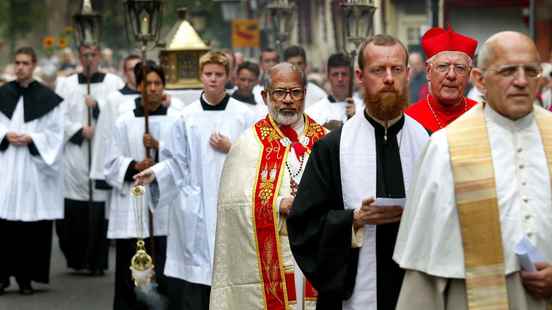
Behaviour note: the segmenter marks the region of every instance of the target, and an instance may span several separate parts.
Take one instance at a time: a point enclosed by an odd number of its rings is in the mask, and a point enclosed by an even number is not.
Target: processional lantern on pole
[[[339,48],[350,57],[351,63],[351,79],[354,79],[354,69],[355,59],[357,55],[357,51],[364,40],[372,34],[373,26],[373,17],[376,7],[373,3],[373,0],[340,0],[340,6],[342,10],[342,18],[340,27],[337,27],[336,36],[336,41]],[[353,83],[351,80],[349,92],[349,97],[352,98],[353,87]]]
[[[140,46],[141,53],[143,74],[141,96],[145,122],[145,134],[149,133],[149,115],[146,76],[145,72],[146,68],[147,54],[148,49],[158,46],[161,29],[161,14],[162,0],[128,0],[124,2],[126,14],[125,14],[127,29],[127,33],[129,37],[133,37]],[[134,202],[133,207],[135,214],[137,233],[136,253],[132,258],[130,264],[133,279],[136,287],[147,290],[151,288],[154,277],[154,262],[155,252],[153,221],[153,209],[146,210],[147,206],[145,195],[146,191],[143,186],[135,186],[131,188],[131,194]],[[152,257],[146,251],[144,239],[145,219],[148,214],[150,244],[152,251]],[[149,148],[145,148],[145,156],[148,158],[154,158]]]
[[[93,10],[91,0],[83,0],[80,12],[72,16],[75,30],[75,41],[78,47],[84,46],[100,48],[99,47],[101,31],[101,15]],[[89,97],[91,93],[91,69],[89,63],[82,69],[87,81],[86,88],[86,93]],[[89,206],[92,214],[93,206],[93,188],[94,190],[92,179],[89,178],[88,182],[89,202]],[[92,161],[92,140],[88,140],[88,168],[91,169]],[[92,116],[93,112],[91,107],[87,107],[87,126],[92,126]],[[92,223],[91,223],[91,229],[96,226]],[[91,222],[94,217],[90,216]],[[91,231],[90,236],[94,235]],[[91,57],[87,55],[84,57]]]
[[[295,9],[296,7],[294,2],[289,0],[273,0],[267,7],[269,13],[270,19],[272,26],[272,30],[275,34],[276,45],[279,53],[281,55],[283,51],[283,47],[285,43],[289,40],[289,35],[292,31],[295,19]]]
[[[147,51],[150,46],[153,48],[159,43],[161,28],[161,12],[162,0],[128,0],[124,2],[126,14],[125,13],[127,29],[129,36],[134,38],[140,45],[142,60],[142,67],[145,71],[145,66],[147,58]],[[148,109],[144,107],[145,121],[145,132],[149,134],[149,124]],[[147,100],[145,83],[142,89],[142,105],[147,108]],[[150,150],[146,148],[146,157],[151,158]],[[144,75],[143,79],[144,83],[146,79]]]

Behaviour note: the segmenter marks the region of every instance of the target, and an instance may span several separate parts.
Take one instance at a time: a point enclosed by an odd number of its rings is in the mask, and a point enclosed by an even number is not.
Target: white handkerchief
[[[406,202],[406,198],[376,198],[374,205],[378,207],[401,206],[400,207],[404,208]]]
[[[535,246],[524,236],[516,245],[514,251],[517,256],[522,269],[529,272],[533,272],[537,271],[535,267],[535,262],[543,262],[544,258]]]

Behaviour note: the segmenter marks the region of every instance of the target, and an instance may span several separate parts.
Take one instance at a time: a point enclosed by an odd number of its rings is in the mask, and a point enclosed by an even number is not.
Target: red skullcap
[[[421,44],[428,59],[441,52],[446,51],[454,51],[466,53],[471,58],[473,58],[478,44],[477,40],[460,34],[455,32],[451,29],[444,30],[446,29],[434,27],[427,31],[423,36],[421,40]]]

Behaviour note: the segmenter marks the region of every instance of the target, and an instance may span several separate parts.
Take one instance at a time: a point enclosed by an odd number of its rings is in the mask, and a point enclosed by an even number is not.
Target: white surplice
[[[362,200],[372,197],[376,197],[377,171],[375,130],[363,113],[356,113],[342,128],[340,143],[340,163],[343,200],[345,209],[356,209],[362,205]],[[363,226],[363,242],[359,254],[355,285],[352,297],[343,302],[343,310],[355,310],[360,309],[373,310],[377,309],[377,280],[376,251],[376,225],[368,225]],[[396,135],[399,151],[405,191],[407,193],[412,181],[417,161],[420,157],[429,139],[427,131],[418,123],[408,116],[404,114],[405,120],[402,128]],[[407,200],[412,198],[407,195]]]
[[[515,284],[510,281],[519,281],[515,273],[521,269],[513,249],[525,235],[544,256],[546,262],[552,262],[552,207],[549,172],[540,134],[533,113],[515,121],[506,118],[496,112],[486,104],[484,110],[495,177],[504,253],[505,274],[508,275],[509,295],[525,296],[528,305],[535,305],[535,301],[525,291],[514,293],[509,290]],[[433,134],[421,161],[402,219],[394,254],[394,259],[402,268],[423,273],[434,279],[465,279],[464,256],[458,216],[455,203],[454,186],[446,128]],[[537,306],[528,306],[522,309],[544,309],[544,303]],[[475,108],[466,113],[476,113]],[[534,109],[543,109],[535,105]]]
[[[167,227],[168,205],[163,205],[151,208],[149,199],[145,199],[147,205],[142,211],[143,226],[139,228],[137,224],[136,211],[133,207],[133,198],[129,193],[133,182],[124,180],[129,164],[133,161],[139,162],[145,158],[145,149],[143,143],[143,136],[145,128],[145,122],[144,117],[136,117],[133,111],[129,111],[118,119],[113,130],[111,141],[104,168],[105,180],[114,188],[109,198],[110,211],[109,215],[108,238],[113,239],[121,239],[141,237],[149,237],[149,224],[147,209],[154,210],[154,235],[159,236],[167,234]],[[164,140],[170,136],[170,131],[180,116],[180,110],[170,107],[165,115],[149,115],[149,122],[150,134],[160,143],[160,148],[165,144]],[[159,161],[164,159],[160,152]],[[145,196],[149,196],[148,189]]]
[[[11,120],[0,112],[0,142],[4,139],[7,132],[13,132],[29,134],[40,155],[35,156],[31,155],[28,146],[15,146],[10,144],[5,151],[0,151],[0,161],[3,167],[3,175],[0,179],[0,218],[13,221],[27,221],[50,220],[63,218],[63,165],[62,158],[63,136],[63,110],[62,103],[40,118],[24,123],[24,110],[23,97],[21,95]]]
[[[348,103],[345,101],[331,102],[327,96],[314,104],[307,108],[305,112],[318,123],[323,125],[332,120],[340,121],[344,123],[348,120],[346,112],[346,108]],[[355,111],[363,111],[363,102],[356,97],[353,97],[354,102],[355,106]]]
[[[64,180],[65,194],[65,198],[74,200],[85,201],[89,199],[88,182],[90,178],[90,170],[88,166],[88,149],[89,141],[85,139],[81,145],[77,145],[69,141],[70,138],[87,124],[87,117],[88,109],[85,103],[85,96],[87,92],[87,84],[78,84],[78,75],[75,74],[60,81],[56,87],[56,91],[64,100],[65,119],[64,126],[65,135],[64,160],[65,176]],[[106,99],[107,95],[123,87],[125,83],[118,77],[111,74],[106,74],[103,82],[90,84],[90,91],[91,95],[96,101],[101,112],[105,107]],[[105,201],[106,197],[105,191],[93,189],[94,201]],[[104,156],[92,148],[92,162],[97,161],[98,156]],[[94,146],[95,140],[100,138],[96,130],[95,134],[92,140],[92,146]],[[96,126],[96,120],[92,119],[93,126]],[[103,176],[99,176],[98,180],[104,180]]]
[[[253,118],[251,113],[245,104],[230,98],[225,110],[203,110],[199,99],[184,109],[181,120],[178,120],[160,153],[168,159],[153,166],[160,195],[158,204],[163,205],[178,198],[178,202],[171,206],[169,213],[169,232],[167,242],[167,257],[164,271],[165,275],[204,285],[210,285],[212,269],[217,209],[217,201],[220,177],[226,154],[213,149],[209,144],[209,138],[213,133],[218,132],[226,136],[233,142],[250,126]]]
[[[120,90],[117,90],[107,95],[105,102],[101,108],[99,117],[98,117],[95,135],[98,135],[99,139],[94,139],[93,149],[95,152],[95,156],[92,165],[90,175],[91,178],[97,180],[104,180],[104,164],[110,142],[115,124],[118,118],[125,113],[133,110],[135,106],[134,101],[140,94],[122,94]]]

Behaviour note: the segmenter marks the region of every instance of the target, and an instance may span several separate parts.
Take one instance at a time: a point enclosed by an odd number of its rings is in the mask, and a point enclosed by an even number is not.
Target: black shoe
[[[34,289],[32,288],[31,283],[30,281],[25,281],[23,282],[18,282],[19,286],[19,293],[22,295],[31,295],[34,293]]]

